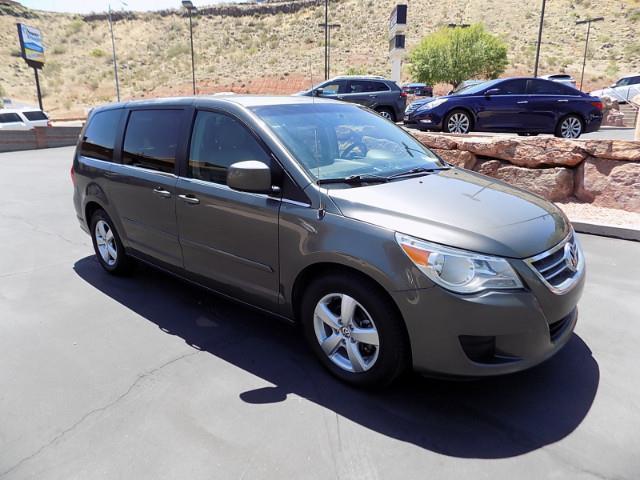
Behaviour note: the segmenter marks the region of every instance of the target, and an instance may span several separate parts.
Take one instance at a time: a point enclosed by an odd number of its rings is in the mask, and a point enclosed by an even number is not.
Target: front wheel
[[[403,372],[407,364],[409,348],[401,318],[391,303],[378,286],[356,275],[346,275],[330,274],[315,281],[308,287],[302,300],[301,313],[302,328],[307,341],[318,358],[331,373],[342,380],[357,386],[380,387],[388,385]]]
[[[454,110],[445,117],[443,124],[443,131],[447,133],[467,134],[471,131],[472,125],[472,120],[470,115],[466,112],[462,110]]]
[[[395,116],[393,112],[389,109],[385,108],[381,108],[377,110],[376,110],[380,116],[392,122],[395,122]]]
[[[575,115],[568,115],[559,121],[555,131],[555,136],[563,138],[572,139],[578,138],[582,134],[583,128],[582,120]]]

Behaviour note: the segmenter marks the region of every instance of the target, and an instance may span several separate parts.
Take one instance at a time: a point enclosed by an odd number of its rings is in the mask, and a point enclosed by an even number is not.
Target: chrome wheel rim
[[[103,261],[109,266],[115,265],[117,258],[117,247],[112,229],[108,223],[100,219],[96,224],[95,231],[96,244],[100,255]]]
[[[462,113],[455,113],[450,116],[447,125],[448,131],[452,133],[467,133],[470,128],[470,122],[469,118],[466,114]]]
[[[317,340],[324,354],[337,366],[345,371],[356,373],[367,371],[374,366],[379,354],[379,335],[373,319],[363,306],[350,296],[340,293],[330,293],[322,298],[317,304],[314,311],[314,328]]]
[[[576,138],[580,136],[582,127],[580,120],[574,117],[569,117],[564,120],[561,125],[561,134],[563,138]]]
[[[388,120],[392,120],[392,117],[390,113],[386,111],[380,111],[379,114],[384,118]]]

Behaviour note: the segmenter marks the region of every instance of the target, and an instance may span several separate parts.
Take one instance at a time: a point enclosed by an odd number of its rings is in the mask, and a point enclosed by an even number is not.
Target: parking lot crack
[[[201,353],[200,349],[195,351],[190,351],[165,362],[159,366],[138,375],[135,379],[124,392],[108,403],[100,407],[91,410],[83,415],[75,422],[70,426],[66,428],[56,435],[49,441],[36,450],[36,451],[20,460],[8,469],[0,473],[0,478],[5,477],[26,463],[39,456],[42,452],[55,445],[65,437],[76,429],[88,419],[96,414],[101,413],[115,406],[130,394],[143,380],[154,375],[165,368],[187,358]]]

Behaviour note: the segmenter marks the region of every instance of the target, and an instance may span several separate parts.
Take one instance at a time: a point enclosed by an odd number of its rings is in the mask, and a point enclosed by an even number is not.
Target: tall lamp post
[[[590,33],[591,23],[596,22],[603,21],[605,17],[597,17],[595,18],[591,18],[583,20],[576,21],[576,25],[584,24],[588,24],[585,46],[583,62],[580,83],[580,89],[581,91],[583,86],[584,72],[585,68],[588,49],[588,45],[589,37]]]
[[[542,0],[542,4],[539,27],[537,45],[536,50],[536,54],[534,70],[534,77],[538,77],[538,70],[539,62],[540,48],[542,36],[544,17],[545,12],[546,0]]]
[[[111,37],[112,49],[112,53],[114,69],[115,84],[117,97],[117,101],[120,102],[120,94],[118,74],[116,54],[114,33],[113,30],[113,25],[111,13],[112,11],[109,3],[108,10],[108,17]]]
[[[182,4],[184,8],[188,11],[189,22],[190,36],[191,56],[192,70],[192,77],[193,95],[196,95],[195,65],[194,60],[193,34],[192,21],[192,12],[197,11],[197,8],[193,4],[191,0],[182,0]]]
[[[331,24],[326,22],[317,25],[325,30],[325,80],[328,80],[330,75],[330,53],[331,29],[336,29],[341,27],[341,25],[336,23]]]

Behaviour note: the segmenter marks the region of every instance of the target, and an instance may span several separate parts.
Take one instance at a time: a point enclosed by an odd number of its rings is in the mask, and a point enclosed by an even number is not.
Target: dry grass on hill
[[[259,93],[291,93],[309,85],[310,72],[319,81],[323,66],[323,33],[316,25],[323,20],[323,7],[319,5],[303,8],[295,13],[239,16],[201,15],[194,20],[194,37],[196,52],[196,73],[201,93],[228,90]],[[83,16],[26,10],[6,0],[0,0],[0,85],[7,96],[33,102],[35,95],[33,75],[19,56],[15,23],[19,20],[42,29],[47,50],[47,63],[42,75],[45,108],[56,116],[82,114],[87,107],[113,100],[115,95],[108,23],[102,19],[87,21]],[[575,26],[575,19],[604,15],[607,21],[596,24],[592,32],[586,77],[587,88],[605,85],[621,74],[640,70],[640,0],[555,0],[548,3],[541,57],[541,73],[565,71],[579,78],[586,26]],[[123,98],[189,94],[191,89],[188,21],[180,11],[167,14],[142,13],[115,23],[120,78]],[[452,22],[483,22],[490,31],[503,37],[509,45],[509,74],[530,74],[532,69],[540,6],[538,0],[408,0],[410,26],[406,35],[409,48],[440,25]],[[342,25],[332,36],[332,74],[345,73],[351,68],[361,72],[390,75],[387,57],[387,20],[395,0],[331,0],[331,21]],[[25,19],[15,16],[25,14],[34,17]]]

